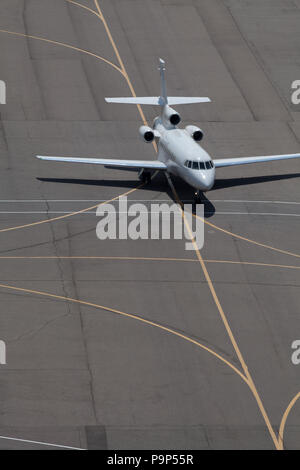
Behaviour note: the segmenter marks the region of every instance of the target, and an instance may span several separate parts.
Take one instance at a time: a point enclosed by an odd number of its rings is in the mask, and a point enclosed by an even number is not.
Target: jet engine
[[[170,122],[171,124],[175,126],[179,124],[181,120],[181,118],[179,114],[173,109],[167,105],[164,107],[163,116],[164,120],[166,120]]]
[[[150,127],[146,126],[141,126],[139,129],[139,133],[143,140],[147,143],[151,143],[154,139],[155,137],[154,132]]]
[[[204,134],[202,130],[196,126],[190,125],[185,128],[185,129],[192,138],[197,142],[201,141],[203,138]]]

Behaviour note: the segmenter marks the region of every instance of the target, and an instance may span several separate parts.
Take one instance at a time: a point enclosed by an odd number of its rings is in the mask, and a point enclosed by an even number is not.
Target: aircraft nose
[[[206,172],[206,174],[202,175],[201,180],[201,184],[204,191],[210,190],[212,187],[214,183],[214,176],[213,172]]]

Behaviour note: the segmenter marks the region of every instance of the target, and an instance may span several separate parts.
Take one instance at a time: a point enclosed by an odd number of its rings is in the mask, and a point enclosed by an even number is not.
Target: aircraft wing
[[[104,167],[119,169],[129,170],[134,169],[138,170],[139,169],[166,170],[167,168],[165,164],[157,160],[155,161],[128,160],[114,159],[88,158],[69,157],[49,156],[39,156],[38,154],[37,158],[43,160],[64,162],[67,163],[75,163],[98,164],[106,166]]]
[[[232,158],[218,159],[214,160],[214,164],[216,168],[223,167],[246,164],[266,162],[270,161],[283,160],[298,158],[300,158],[300,153],[298,154],[290,154],[280,155],[262,156],[250,157]]]

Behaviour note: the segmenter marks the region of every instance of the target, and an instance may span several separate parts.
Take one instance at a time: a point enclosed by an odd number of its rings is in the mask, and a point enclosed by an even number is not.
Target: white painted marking
[[[223,215],[249,215],[270,216],[283,216],[300,217],[300,214],[284,213],[271,213],[265,212],[267,213],[255,212],[206,212],[206,214]]]
[[[211,200],[211,202],[223,202],[242,203],[253,203],[272,204],[289,204],[300,205],[300,202],[296,202],[292,201],[293,202],[287,201],[279,201],[261,200]]]
[[[0,200],[0,203],[4,202],[13,203],[23,203],[32,202],[34,203],[43,202],[43,203],[50,202],[105,202],[108,200],[93,199],[95,200],[81,200],[69,199],[65,200],[55,199],[41,199],[27,200]],[[274,204],[283,204],[300,205],[300,202],[292,201],[282,201],[260,200],[228,200],[210,199],[208,198],[209,201],[214,202],[220,202],[243,203],[251,203]],[[134,199],[134,201],[141,202],[170,202],[170,199],[152,199],[150,200]],[[194,202],[191,200],[181,201],[184,202]]]
[[[295,217],[300,217],[300,214],[290,213],[282,213],[260,212],[239,212],[235,211],[231,212],[225,211],[206,211],[205,214],[222,215],[247,215],[272,216]],[[0,211],[0,214],[21,214],[25,215],[32,214],[41,214],[45,215],[54,214],[73,214],[73,211]],[[87,211],[82,213],[76,214],[73,215],[95,215],[96,212],[92,211]],[[117,214],[124,213],[129,213],[125,211],[120,212],[120,211],[113,212]],[[161,213],[163,212],[158,212]]]
[[[48,443],[44,442],[29,440],[17,438],[15,438],[4,436],[0,436],[0,439],[18,441],[26,443],[33,443],[35,444],[48,446],[62,448],[76,450],[86,450],[86,449],[75,447],[68,446],[57,444]]]
[[[107,199],[103,200],[98,199],[92,200],[73,200],[75,199],[69,200],[60,200],[44,199],[42,200],[36,199],[34,200],[0,200],[0,203],[4,202],[15,203],[20,203],[35,202],[33,203],[40,202],[44,202],[42,203],[51,202],[107,202]],[[166,199],[162,200],[160,199],[142,200],[138,199],[134,199],[134,201],[141,202],[155,202],[153,201],[169,202],[170,200],[171,199]],[[114,202],[116,201],[112,201],[110,202]]]

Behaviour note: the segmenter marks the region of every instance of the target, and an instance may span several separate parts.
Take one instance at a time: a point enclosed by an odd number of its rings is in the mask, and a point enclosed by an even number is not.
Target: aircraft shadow
[[[266,182],[270,182],[298,178],[300,177],[300,173],[289,173],[291,174],[269,175],[262,176],[240,177],[236,178],[216,179],[215,184],[213,190],[223,189],[232,187],[248,185],[257,184]]]
[[[128,188],[133,188],[137,186],[137,182],[132,180],[125,181],[123,180],[106,180],[92,179],[70,178],[44,178],[38,177],[37,180],[43,182],[58,183],[78,185],[98,186],[109,187],[116,187],[116,186]]]
[[[129,189],[137,188],[141,182],[137,179],[133,180],[106,180],[94,179],[72,178],[57,178],[41,177],[37,177],[36,180],[43,182],[58,183],[78,185],[96,186],[103,187],[117,187]],[[166,191],[166,183],[165,179],[160,176],[162,175],[157,175],[150,183],[146,184],[143,188],[148,191],[156,191],[161,192]]]
[[[139,185],[139,181],[135,180],[105,180],[93,179],[71,178],[37,177],[37,181],[52,183],[58,183],[78,185],[83,185],[105,187],[117,187],[129,189],[135,188]],[[169,186],[163,173],[159,173],[153,180],[142,188],[148,191],[165,192],[175,204],[177,202]],[[181,201],[187,204],[193,204],[193,213],[196,213],[196,207],[193,201],[193,189],[179,178],[173,178],[177,193]],[[205,217],[211,217],[215,211],[213,204],[203,194],[203,198]]]
[[[224,189],[239,186],[243,186],[276,181],[298,178],[300,177],[300,173],[286,174],[232,178],[220,179],[216,179],[215,184],[212,190]],[[105,180],[93,179],[71,178],[46,178],[38,177],[37,180],[44,182],[48,182],[79,185],[84,185],[104,187],[136,188],[139,183],[137,180]],[[178,177],[171,177],[180,200],[185,204],[193,204],[192,212],[196,214],[196,206],[193,201],[193,189]],[[150,183],[146,184],[143,188],[148,191],[164,192],[175,202],[177,202],[167,182],[163,173],[159,173]],[[203,193],[202,198],[202,202],[204,205],[204,214],[205,218],[209,218],[213,216],[215,212],[215,207],[211,201]]]
[[[182,180],[181,178],[172,176],[172,182],[173,182],[180,201],[187,205],[192,205],[192,210],[193,214],[196,214],[196,210],[197,206],[194,202],[194,189]],[[215,212],[215,207],[212,202],[208,199],[204,193],[203,193],[201,197],[201,203],[204,204],[204,217],[209,218],[213,216]],[[167,182],[164,190],[168,195],[175,203],[177,202],[172,191]]]

